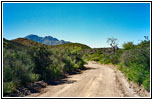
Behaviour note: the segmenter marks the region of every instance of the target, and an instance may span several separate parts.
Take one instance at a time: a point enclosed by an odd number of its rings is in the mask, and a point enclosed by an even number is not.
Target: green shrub
[[[133,43],[134,42],[128,42],[123,44],[123,48],[127,50],[133,49],[135,46]]]
[[[110,64],[108,63],[115,64],[119,64],[120,62],[120,57],[122,54],[122,50],[117,50],[113,53],[105,53],[101,54],[100,58],[99,56],[100,61],[99,59],[100,63],[105,64]]]
[[[12,82],[4,82],[3,85],[3,94],[5,95],[10,93],[14,91],[16,88],[15,84]]]
[[[67,73],[75,71],[74,70],[74,64],[72,60],[68,55],[67,58],[66,56],[64,60],[63,58],[63,62],[65,63],[64,68],[64,72],[69,72]]]
[[[9,49],[3,48],[3,77],[4,87],[3,85],[4,92],[3,90],[4,94],[4,95],[12,92],[16,89],[16,87],[25,85],[24,86],[30,82],[32,82],[38,80],[38,77],[35,76],[33,72],[34,64],[32,61],[31,57],[30,56],[27,52],[26,50],[19,51],[14,48],[15,49]]]
[[[83,61],[81,53],[82,49],[90,48],[86,46],[79,44],[73,44],[71,43],[67,45],[55,46],[48,46],[44,45],[31,41],[28,42],[28,40],[22,39],[18,39],[17,42],[7,41],[9,40],[4,40],[3,55],[3,61],[4,59],[3,66],[3,70],[4,94],[10,93],[14,91],[17,87],[21,86],[24,87],[28,85],[28,83],[33,82],[39,80],[44,80],[48,82],[56,80],[61,78],[64,74],[68,72],[72,72],[79,68],[83,68],[85,66],[83,66],[85,62]],[[22,42],[22,44],[19,43]],[[21,41],[24,40],[23,42]]]
[[[34,82],[39,80],[39,74],[29,74],[30,79],[31,78],[30,82]]]
[[[146,75],[146,77],[144,81],[143,80],[143,85],[146,90],[149,91],[150,91],[150,75]]]
[[[146,90],[150,91],[150,49],[149,45],[150,46],[148,41],[142,41],[141,43],[135,46],[135,48],[127,50],[125,50],[120,59],[120,62],[119,69],[123,71],[128,78],[128,79],[133,81],[139,84],[139,85],[143,85]]]

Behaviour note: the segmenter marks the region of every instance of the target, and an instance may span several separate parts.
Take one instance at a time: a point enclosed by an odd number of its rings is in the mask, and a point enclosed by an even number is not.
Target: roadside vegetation
[[[57,80],[61,78],[66,74],[72,73],[79,69],[83,69],[84,67],[85,62],[83,61],[82,56],[79,52],[83,49],[89,48],[90,47],[84,45],[78,44],[68,44],[68,47],[66,44],[59,47],[49,46],[45,45],[29,40],[20,38],[12,41],[9,41],[5,39],[3,41],[3,92],[4,96],[9,94],[16,90],[19,87],[27,87],[29,83],[41,80],[43,80],[46,82],[51,82]]]
[[[132,43],[134,42],[128,42],[123,44],[123,48],[121,49],[117,48],[117,40],[113,38],[109,38],[108,41],[112,40],[111,41],[110,46],[113,48],[101,48],[101,50],[99,49],[90,51],[90,53],[84,55],[83,58],[87,61],[93,60],[98,62],[102,64],[113,64],[118,66],[118,69],[122,71],[127,77],[129,81],[133,81],[141,85],[148,91],[150,91],[150,40],[147,39],[149,38],[145,36],[145,39],[143,40],[139,43],[136,45]]]

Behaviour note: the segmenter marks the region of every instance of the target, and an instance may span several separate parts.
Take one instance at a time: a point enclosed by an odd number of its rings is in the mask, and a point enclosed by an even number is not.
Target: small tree
[[[148,37],[149,36],[144,36],[145,39],[140,42],[137,46],[137,48],[143,48],[150,47],[150,41]]]
[[[112,37],[107,39],[107,43],[112,47],[113,52],[115,52],[118,48],[118,42],[117,44],[118,40],[118,39]]]
[[[134,46],[133,42],[126,42],[128,43],[124,43],[123,46],[124,49],[129,50],[134,48]]]

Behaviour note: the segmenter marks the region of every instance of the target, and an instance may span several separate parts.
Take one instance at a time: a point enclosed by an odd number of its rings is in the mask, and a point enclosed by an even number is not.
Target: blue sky
[[[110,46],[106,43],[108,37],[113,37],[118,39],[120,48],[124,42],[133,41],[135,44],[139,42],[144,39],[144,36],[150,36],[150,3],[3,3],[3,37],[10,40],[20,37],[24,37],[30,34],[35,34],[41,36],[51,36],[64,40],[74,42],[82,43],[87,45],[91,47],[106,47]]]

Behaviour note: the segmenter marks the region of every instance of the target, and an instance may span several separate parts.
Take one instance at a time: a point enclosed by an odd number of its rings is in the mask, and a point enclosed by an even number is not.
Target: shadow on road
[[[98,68],[93,68],[89,67],[91,68],[87,67],[83,67],[85,68],[74,70],[76,71],[70,72],[62,78],[60,80],[49,82],[48,85],[56,85],[67,84],[71,84],[78,81],[74,80],[68,80],[66,79],[72,77],[68,75],[72,75],[81,74],[84,72],[82,71],[90,70],[94,70]]]
[[[52,82],[48,85],[56,85],[67,84],[71,84],[78,81],[74,80],[71,80],[63,79],[61,80]]]

